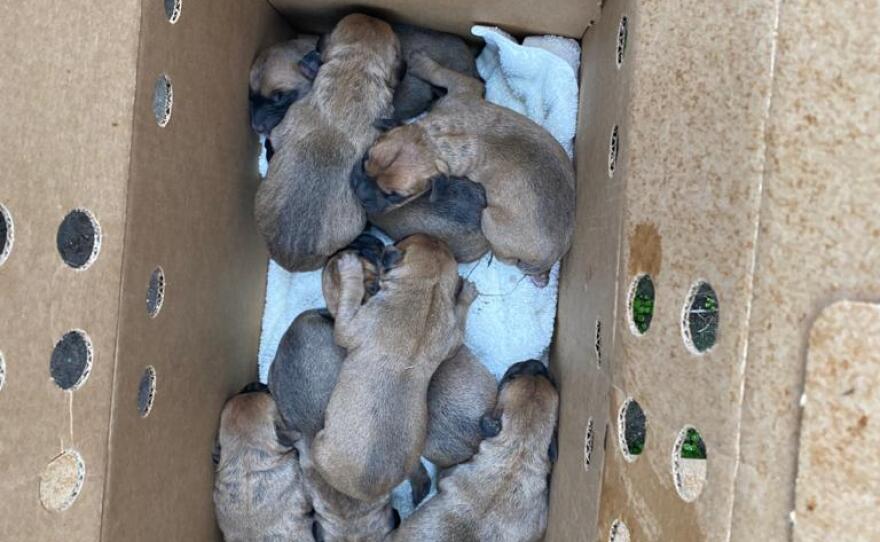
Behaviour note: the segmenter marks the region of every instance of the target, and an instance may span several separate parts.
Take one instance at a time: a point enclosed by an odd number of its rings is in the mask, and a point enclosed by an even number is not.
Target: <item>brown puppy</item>
[[[400,41],[402,53],[405,63],[409,62],[410,56],[418,52],[423,52],[443,66],[472,77],[477,76],[474,60],[474,54],[465,41],[459,36],[405,24],[395,24],[393,27]],[[416,116],[426,111],[437,98],[442,95],[442,90],[433,87],[427,82],[411,74],[404,74],[395,92],[394,99],[394,120],[405,120]]]
[[[306,494],[297,454],[283,432],[277,432],[281,419],[274,401],[269,393],[262,391],[248,391],[250,387],[228,401],[222,411],[217,445],[215,449],[216,474],[215,478],[214,501],[218,524],[227,542],[248,542],[256,540],[312,540],[311,506]]]
[[[400,60],[399,43],[389,25],[375,18],[355,13],[342,19],[329,36],[322,54],[323,62],[308,96],[290,106],[283,120],[272,132],[270,138],[275,154],[270,162],[267,176],[258,189],[255,210],[258,227],[268,245],[270,254],[281,266],[290,271],[304,271],[320,268],[329,256],[346,246],[360,234],[366,223],[365,213],[351,189],[349,181],[352,169],[378,134],[374,122],[389,115]]]
[[[483,256],[490,248],[481,228],[481,216],[487,205],[485,191],[482,186],[465,178],[439,177],[433,181],[430,191],[407,204],[389,211],[368,214],[368,220],[396,241],[417,233],[424,233],[442,240],[448,244],[458,262],[468,262],[476,260]],[[360,189],[370,184],[357,181],[364,171],[362,167],[355,169],[352,178],[353,186],[361,201],[367,206],[371,206],[369,200],[377,194],[376,190],[364,192]]]
[[[358,194],[378,190],[376,200],[386,200],[382,205],[364,205],[369,213],[382,212],[403,205],[428,191],[435,179],[450,176],[467,177],[485,188],[488,206],[482,214],[482,230],[496,256],[517,266],[540,284],[551,267],[570,247],[574,222],[574,171],[570,160],[556,140],[540,126],[514,111],[489,103],[482,98],[483,86],[481,81],[442,67],[423,54],[416,54],[409,64],[409,71],[431,83],[448,89],[448,94],[437,102],[427,115],[415,123],[395,128],[382,136],[370,150],[364,167],[367,177],[359,181],[368,185],[355,189]]]
[[[438,494],[408,518],[392,536],[391,541],[416,541],[457,542],[467,540],[485,542],[530,542],[540,540],[546,528],[548,505],[548,481],[552,462],[555,458],[554,432],[558,408],[558,394],[543,364],[536,360],[514,364],[501,381],[495,416],[485,417],[486,438],[472,461],[457,466],[447,475],[441,477]]]
[[[428,415],[426,398],[429,382],[437,368],[461,346],[467,312],[477,293],[473,285],[459,280],[455,259],[442,241],[417,234],[386,250],[379,292],[363,306],[364,290],[362,266],[354,254],[345,254],[339,259],[340,291],[335,327],[336,342],[348,352],[326,412],[324,429],[318,433],[312,448],[312,457],[323,478],[338,490],[352,497],[366,501],[387,493],[417,467],[425,439]]]
[[[290,105],[305,96],[309,92],[320,65],[320,56],[316,51],[318,36],[302,35],[291,40],[272,46],[261,52],[252,66],[250,74],[250,110],[252,127],[260,135],[268,136],[272,130],[283,118]]]
[[[422,455],[440,468],[446,468],[467,461],[476,453],[483,438],[480,427],[480,419],[495,408],[497,385],[495,378],[489,371],[464,345],[453,357],[443,362],[430,381],[427,398],[429,417],[424,451]]]

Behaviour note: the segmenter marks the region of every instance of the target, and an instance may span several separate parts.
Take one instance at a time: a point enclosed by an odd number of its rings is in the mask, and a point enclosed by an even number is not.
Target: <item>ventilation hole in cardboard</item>
[[[644,412],[637,401],[629,397],[623,404],[620,409],[618,417],[618,433],[620,449],[626,461],[633,462],[643,452],[646,442],[647,421]]]
[[[615,125],[612,130],[609,142],[608,165],[608,171],[609,177],[613,177],[617,165],[619,150],[619,130],[617,125]]]
[[[628,528],[622,520],[616,519],[612,524],[609,534],[609,542],[631,542],[630,533]]]
[[[97,259],[101,245],[101,231],[100,224],[91,212],[85,209],[74,209],[67,214],[59,226],[56,238],[57,249],[63,261],[69,266],[78,270],[85,270]]]
[[[593,449],[594,432],[593,425],[593,419],[591,416],[587,422],[585,430],[584,445],[584,457],[583,461],[584,469],[587,473],[590,469],[591,463],[591,457]]]
[[[595,325],[595,340],[594,347],[598,366],[601,366],[602,361],[601,340],[601,321],[597,319]]]
[[[1,392],[5,384],[6,376],[6,368],[5,359],[2,352],[0,352],[0,390]]]
[[[629,325],[631,332],[637,335],[642,335],[646,333],[650,327],[654,310],[654,306],[655,292],[653,282],[650,276],[646,274],[641,274],[631,284],[628,296]]]
[[[53,512],[60,512],[69,508],[76,500],[82,489],[86,475],[85,464],[80,454],[76,450],[69,449],[64,451],[50,462],[43,471],[40,477],[40,500],[44,508]]]
[[[622,16],[619,23],[619,27],[617,39],[616,58],[616,64],[618,69],[622,66],[625,54],[628,35],[628,19],[626,16]]]
[[[152,409],[156,391],[156,369],[152,366],[147,366],[145,369],[139,382],[137,399],[138,409],[141,417],[147,417]]]
[[[91,341],[85,332],[80,330],[72,330],[65,334],[56,344],[50,357],[50,373],[55,383],[63,390],[77,390],[86,382],[91,370],[93,361],[93,349]]]
[[[161,266],[157,266],[152,273],[149,281],[146,298],[146,306],[148,314],[151,318],[155,318],[159,313],[163,305],[165,290],[165,278],[164,271]]]
[[[171,24],[175,24],[179,20],[181,12],[182,6],[182,0],[164,0],[164,9],[166,16],[168,20]]]
[[[685,344],[690,351],[695,354],[701,354],[711,349],[716,344],[719,320],[719,302],[715,291],[707,282],[699,281],[691,288],[685,305],[682,321],[682,328]]]
[[[706,484],[707,478],[707,453],[705,443],[697,429],[692,426],[686,426],[680,432],[677,438],[673,449],[672,464],[672,469],[675,487],[678,494],[685,502],[694,502],[702,492]]]
[[[173,102],[173,89],[171,81],[166,74],[162,74],[157,79],[154,86],[153,107],[153,111],[157,124],[161,127],[166,127],[171,118]]]
[[[14,241],[14,225],[11,213],[8,210],[1,202],[0,205],[0,266],[2,266],[10,255]]]

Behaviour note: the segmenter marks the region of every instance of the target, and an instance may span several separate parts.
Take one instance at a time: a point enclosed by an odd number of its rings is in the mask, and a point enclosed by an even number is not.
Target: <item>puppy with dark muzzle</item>
[[[381,136],[371,148],[363,167],[366,175],[358,182],[373,183],[386,201],[383,205],[365,205],[368,213],[382,212],[404,205],[430,190],[435,180],[450,176],[467,178],[485,188],[487,205],[481,216],[482,231],[497,258],[516,265],[539,285],[546,284],[549,270],[569,249],[573,233],[575,202],[573,165],[562,147],[546,130],[523,115],[484,100],[482,82],[441,66],[423,54],[415,54],[409,65],[409,72],[448,90],[427,115],[414,123],[395,128]],[[357,193],[370,190],[357,188]]]
[[[543,364],[533,360],[512,365],[499,385],[498,403],[493,414],[484,418],[483,425],[486,437],[472,461],[457,466],[447,475],[441,476],[438,494],[410,516],[390,538],[396,542],[457,542],[465,540],[487,542],[531,542],[540,540],[546,530],[548,506],[548,479],[556,453],[554,436],[559,402],[558,394]]]
[[[477,76],[473,51],[461,37],[455,35],[406,24],[394,24],[393,28],[399,39],[405,67],[413,53],[423,52],[443,66],[463,74],[473,77]],[[428,110],[432,103],[444,93],[445,89],[438,88],[411,74],[404,74],[395,92],[394,99],[394,119],[402,121],[417,116]]]
[[[335,328],[336,342],[348,351],[326,411],[324,429],[317,435],[312,448],[312,456],[323,478],[339,491],[357,499],[369,500],[388,492],[417,468],[424,445],[428,418],[427,393],[430,380],[441,363],[453,355],[462,343],[467,312],[477,293],[473,285],[458,278],[456,260],[443,242],[423,235],[414,235],[385,250],[379,292],[364,304],[363,267],[354,254],[345,254],[338,260],[340,279]]]
[[[398,40],[387,23],[360,13],[343,18],[328,37],[322,52],[322,63],[309,94],[289,107],[281,123],[272,131],[270,139],[275,152],[269,164],[268,174],[257,191],[255,212],[258,228],[266,241],[272,258],[289,271],[304,271],[317,269],[325,263],[328,257],[353,241],[362,231],[366,223],[366,216],[349,183],[352,169],[379,133],[374,125],[377,119],[390,116],[393,91],[396,85],[400,54]]]
[[[353,189],[365,208],[370,210],[368,220],[396,241],[417,233],[423,233],[442,240],[450,247],[457,261],[468,262],[479,259],[490,249],[489,244],[482,231],[481,224],[482,213],[487,206],[486,193],[482,186],[465,178],[439,176],[433,180],[429,192],[400,207],[391,207],[397,198],[383,194],[366,174],[362,162],[353,170],[351,181]]]
[[[281,122],[290,106],[309,93],[320,65],[320,56],[316,49],[319,37],[311,35],[301,35],[293,39],[273,46],[261,52],[252,65],[250,73],[249,95],[251,122],[253,128],[257,134],[267,136]]]
[[[227,542],[251,542],[257,540],[312,540],[312,508],[307,497],[297,453],[286,431],[273,398],[261,385],[252,385],[230,399],[223,408],[214,456],[216,466],[214,500],[218,524]]]

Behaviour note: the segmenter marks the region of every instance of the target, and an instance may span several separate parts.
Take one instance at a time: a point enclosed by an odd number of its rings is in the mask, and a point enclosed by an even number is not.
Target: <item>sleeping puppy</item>
[[[309,95],[290,106],[283,120],[272,132],[270,138],[275,152],[266,177],[257,191],[255,211],[258,228],[266,241],[272,258],[289,271],[314,270],[323,265],[328,257],[354,240],[366,225],[365,213],[351,189],[349,179],[352,169],[379,133],[374,121],[391,113],[391,102],[400,60],[399,43],[389,25],[375,18],[354,14],[343,18],[328,37],[322,53],[322,62]]]
[[[423,52],[443,66],[469,76],[477,77],[473,52],[464,40],[458,36],[415,26],[403,24],[394,24],[393,28],[399,39],[404,62],[408,63],[412,54]],[[416,116],[426,111],[437,98],[442,95],[443,90],[435,87],[423,80],[410,74],[404,74],[395,92],[394,99],[394,119],[402,121]]]
[[[543,364],[533,360],[512,365],[499,385],[498,403],[494,413],[484,418],[483,425],[486,438],[471,461],[460,465],[439,480],[439,493],[411,515],[391,537],[391,541],[417,541],[456,542],[466,540],[486,542],[528,542],[540,540],[546,528],[548,507],[548,479],[555,456],[554,432],[557,418],[558,394]]]
[[[487,102],[482,98],[483,86],[481,81],[442,67],[423,54],[415,54],[409,65],[409,72],[448,90],[427,115],[414,123],[394,128],[382,136],[370,150],[364,166],[365,178],[352,181],[369,185],[355,189],[358,194],[376,190],[379,194],[370,201],[385,199],[384,203],[365,205],[368,213],[384,212],[402,206],[430,190],[434,180],[449,176],[466,177],[485,188],[488,207],[482,212],[481,223],[482,230],[497,258],[516,265],[539,285],[546,284],[548,271],[569,249],[573,232],[575,195],[573,165],[560,144],[539,125],[512,110]]]
[[[430,381],[427,394],[429,418],[423,456],[442,469],[467,461],[476,453],[483,438],[480,427],[480,419],[495,408],[497,385],[495,378],[483,364],[471,352],[466,346],[462,346],[453,357],[443,362]]]
[[[418,466],[420,454],[424,447],[428,414],[426,397],[429,383],[437,368],[461,346],[467,312],[476,295],[474,285],[460,280],[454,258],[443,242],[423,235],[414,235],[386,249],[378,293],[364,304],[363,267],[354,254],[344,254],[339,260],[340,287],[335,326],[336,342],[348,351],[326,411],[324,427],[312,445],[312,457],[323,478],[338,490],[352,497],[366,501],[387,493]]]
[[[489,244],[481,230],[481,215],[487,205],[485,191],[482,186],[465,178],[449,177],[436,177],[429,191],[406,205],[383,212],[387,207],[388,199],[375,189],[375,184],[363,181],[365,175],[362,163],[352,173],[352,185],[358,197],[367,208],[379,210],[368,214],[368,220],[396,241],[417,233],[424,233],[447,242],[458,262],[468,262],[477,260],[489,251]]]
[[[214,458],[216,466],[214,501],[218,524],[227,542],[248,542],[256,540],[312,540],[312,508],[307,497],[297,453],[285,432],[279,429],[282,422],[274,401],[269,393],[249,386],[242,393],[231,398],[223,408]]]
[[[309,92],[320,65],[320,56],[316,50],[318,36],[308,35],[301,35],[296,38],[270,47],[260,53],[251,68],[249,101],[252,127],[258,135],[268,136],[274,127],[280,123],[290,105],[302,98]]]

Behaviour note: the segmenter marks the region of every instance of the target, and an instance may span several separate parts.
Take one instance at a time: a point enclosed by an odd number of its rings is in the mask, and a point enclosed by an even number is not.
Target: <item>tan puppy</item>
[[[272,130],[283,118],[290,105],[302,98],[309,92],[320,65],[320,56],[316,51],[318,36],[302,35],[291,40],[272,46],[261,52],[252,66],[250,74],[250,107],[252,128],[260,135],[268,136]]]
[[[473,285],[459,280],[455,259],[442,241],[417,234],[386,250],[379,292],[363,306],[364,290],[362,266],[354,254],[345,254],[339,259],[340,291],[335,326],[336,342],[348,352],[326,411],[324,428],[317,436],[312,448],[313,459],[323,478],[340,491],[352,497],[366,501],[387,493],[417,467],[425,439],[428,415],[426,397],[430,380],[439,365],[461,346],[467,312],[476,295]]]
[[[432,378],[428,390],[428,404],[429,418],[424,450],[422,455],[442,469],[467,461],[476,453],[483,438],[480,429],[480,419],[495,407],[497,388],[495,377],[488,370],[471,352],[465,345],[453,357],[443,362]]]
[[[408,71],[435,85],[448,89],[448,94],[439,100],[427,115],[415,123],[395,128],[382,136],[370,150],[364,166],[365,179],[352,179],[353,184],[366,183],[365,187],[356,186],[358,195],[373,190],[379,192],[373,203],[364,202],[368,213],[375,214],[401,206],[430,190],[433,180],[447,176],[466,177],[484,187],[488,206],[482,213],[482,231],[498,258],[515,264],[527,274],[535,276],[536,283],[545,283],[548,270],[569,250],[574,226],[574,171],[570,160],[556,140],[540,126],[512,110],[489,103],[482,98],[483,86],[481,81],[442,67],[423,54],[417,54],[410,63]]]
[[[215,455],[216,467],[214,501],[218,524],[227,542],[249,542],[257,540],[312,540],[311,506],[307,498],[296,450],[277,427],[282,422],[277,408],[270,394],[263,391],[248,392],[248,387],[242,393],[231,398],[223,408]]]
[[[283,120],[272,132],[270,140],[275,152],[270,162],[267,176],[258,189],[255,210],[258,228],[266,241],[271,256],[288,271],[304,271],[320,268],[328,257],[354,240],[366,225],[366,216],[349,184],[352,169],[379,133],[374,124],[376,120],[389,115],[400,60],[399,43],[389,25],[375,18],[355,14],[342,18],[328,38],[322,57],[323,62],[308,96],[290,106]]]
[[[448,244],[458,262],[468,262],[476,260],[483,256],[490,248],[481,228],[481,216],[487,205],[485,191],[482,186],[465,178],[445,177],[438,177],[433,182],[429,192],[400,207],[394,208],[387,212],[368,214],[368,220],[396,241],[417,233],[424,233],[442,240]],[[365,205],[378,191],[363,193],[358,188],[370,185],[355,181],[364,168],[360,167],[353,174],[353,185],[358,196]]]
[[[514,364],[501,381],[496,414],[485,419],[486,437],[478,452],[470,462],[459,465],[440,479],[438,494],[408,518],[392,536],[391,541],[423,542],[428,540],[439,542],[477,541],[484,542],[529,542],[541,540],[546,528],[548,505],[548,482],[552,462],[555,458],[554,432],[558,408],[558,394],[543,364],[536,360]]]

